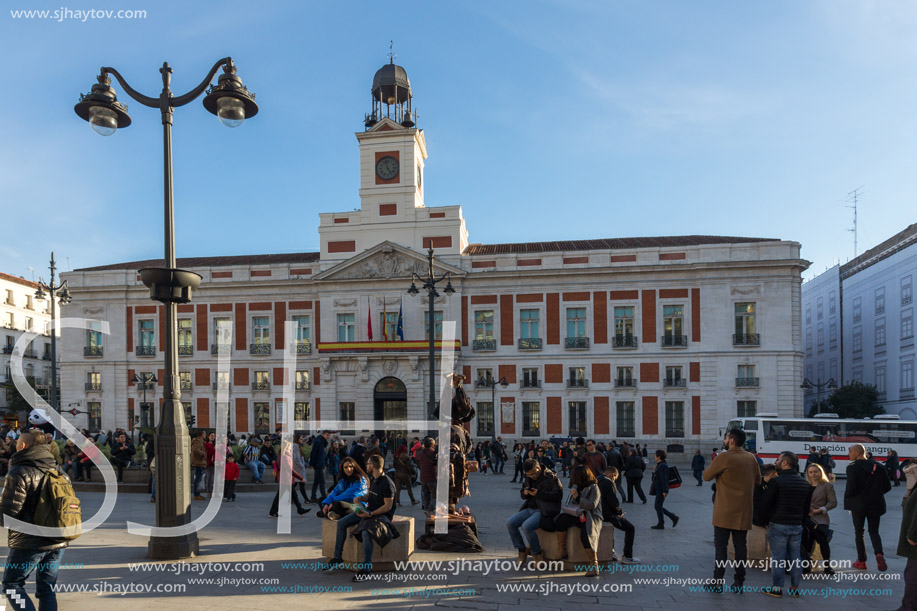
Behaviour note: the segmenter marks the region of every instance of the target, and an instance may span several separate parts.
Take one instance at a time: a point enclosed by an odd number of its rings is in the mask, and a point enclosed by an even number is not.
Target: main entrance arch
[[[394,377],[387,377],[379,380],[374,389],[374,420],[386,422],[385,427],[377,427],[376,435],[382,438],[386,432],[393,432],[396,438],[406,438],[406,427],[398,425],[394,422],[407,420],[407,392],[405,384],[399,379]]]

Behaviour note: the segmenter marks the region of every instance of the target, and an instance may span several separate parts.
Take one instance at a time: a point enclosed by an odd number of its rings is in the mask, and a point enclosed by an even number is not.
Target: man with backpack
[[[78,526],[80,522],[80,507],[67,477],[58,471],[44,434],[37,431],[23,433],[17,441],[16,450],[10,460],[10,470],[6,476],[0,502],[0,525],[6,516],[28,524],[53,527]],[[25,590],[25,583],[36,568],[36,595],[42,609],[57,609],[55,590],[63,551],[79,533],[65,537],[44,537],[17,531],[10,527],[8,531],[9,552],[1,586],[13,609],[35,610]],[[60,512],[51,508],[55,505],[62,507]]]

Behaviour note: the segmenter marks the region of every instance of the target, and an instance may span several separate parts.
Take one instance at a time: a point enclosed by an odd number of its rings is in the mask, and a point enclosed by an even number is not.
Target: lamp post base
[[[155,560],[175,560],[193,557],[199,555],[199,541],[196,533],[192,533],[188,535],[176,537],[151,537],[148,544],[148,558]]]

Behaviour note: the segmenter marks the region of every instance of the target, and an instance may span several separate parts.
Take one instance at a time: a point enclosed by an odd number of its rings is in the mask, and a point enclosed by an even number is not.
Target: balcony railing
[[[908,295],[901,297],[901,305],[908,305],[912,303],[912,296]]]
[[[667,388],[685,388],[688,381],[684,378],[665,378],[663,381],[663,386]]]
[[[638,382],[634,379],[622,379],[620,378],[615,380],[615,388],[636,388]]]
[[[138,345],[135,349],[136,356],[155,356],[156,352],[155,346],[150,346]]]
[[[683,429],[672,429],[666,428],[666,437],[671,438],[683,438],[685,435]]]
[[[759,378],[755,377],[747,378],[736,378],[736,387],[759,387]]]
[[[26,349],[24,353],[24,357],[31,358],[37,358],[37,356],[34,350],[32,349]]]
[[[256,382],[251,383],[252,390],[256,390],[269,391],[270,389],[270,382]]]
[[[295,389],[298,390],[310,390],[311,386],[310,382],[305,381],[307,382],[296,382],[295,385]]]
[[[518,343],[518,350],[542,350],[542,338],[519,338]]]
[[[733,345],[738,346],[760,346],[760,334],[754,333],[756,334],[733,334]]]
[[[155,387],[155,382],[142,382],[135,384],[138,391],[148,390],[153,390]]]
[[[565,340],[565,349],[577,349],[584,350],[589,348],[589,337],[566,337]]]
[[[489,388],[493,386],[494,382],[493,378],[477,378],[474,384],[475,388]]]
[[[663,335],[661,338],[661,343],[662,347],[686,347],[688,344],[686,335]]]
[[[6,345],[4,346],[3,347],[3,354],[12,354],[14,346],[10,345]]]
[[[495,339],[477,339],[473,340],[473,345],[472,347],[474,351],[496,351],[496,343]]]
[[[638,341],[636,336],[632,335],[615,335],[613,339],[613,348],[638,348]]]
[[[227,343],[220,343],[218,344],[211,344],[211,355],[231,355],[231,345]]]
[[[98,392],[102,390],[102,386],[101,383],[87,382],[85,384],[85,391]]]
[[[193,355],[193,346],[189,345],[178,345],[178,352],[179,356],[189,356]]]
[[[586,388],[589,386],[588,379],[581,378],[583,379],[567,379],[567,388]]]
[[[530,380],[523,379],[520,384],[520,388],[541,388],[541,381],[537,379],[533,380],[529,379]]]
[[[215,382],[211,384],[214,391],[221,390],[230,390],[232,385],[228,382]]]
[[[84,357],[103,357],[103,346],[84,346]]]
[[[51,361],[52,359],[50,352],[45,354],[43,354],[41,358],[46,361]]]
[[[271,345],[267,343],[261,344],[250,344],[250,354],[255,355],[267,355],[271,354]]]
[[[294,342],[295,350],[295,354],[311,354],[312,350],[312,345],[310,340],[298,340]]]
[[[189,380],[183,380],[181,381],[180,382],[180,390],[186,391],[190,391],[193,390],[193,385],[191,381]]]

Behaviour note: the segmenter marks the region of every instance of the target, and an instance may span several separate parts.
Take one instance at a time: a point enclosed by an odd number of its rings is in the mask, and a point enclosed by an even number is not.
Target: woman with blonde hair
[[[804,523],[802,538],[802,551],[804,559],[810,559],[816,542],[819,546],[825,563],[824,572],[829,575],[834,574],[834,570],[830,566],[830,551],[829,542],[833,533],[830,529],[830,519],[827,512],[837,507],[837,500],[833,484],[829,480],[822,466],[817,463],[811,463],[806,470],[806,479],[814,489],[808,516]],[[805,572],[810,571],[806,567]]]

